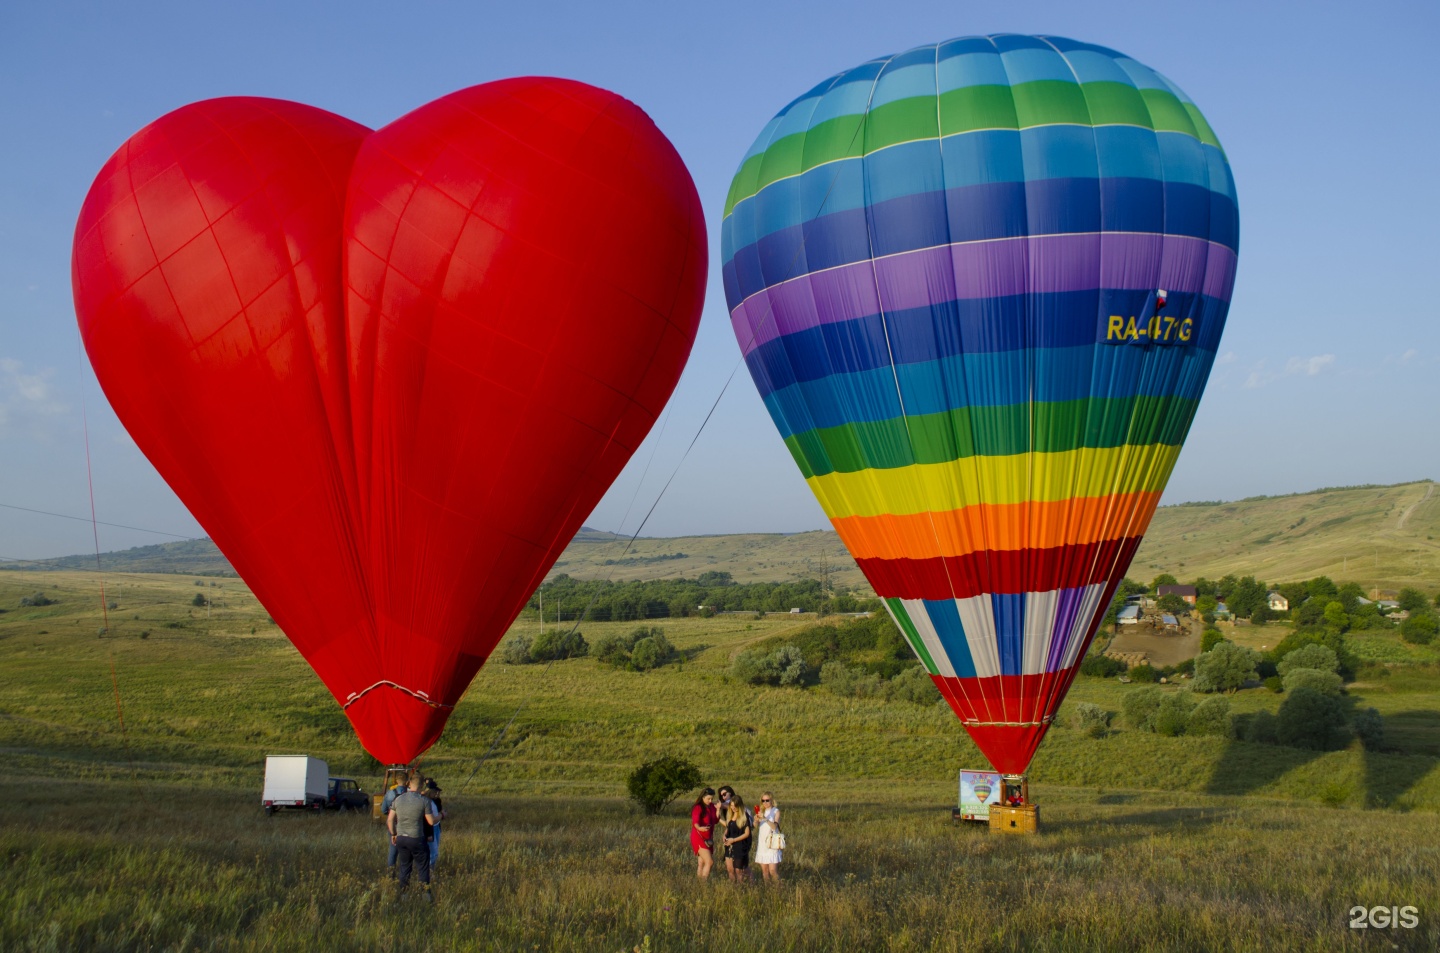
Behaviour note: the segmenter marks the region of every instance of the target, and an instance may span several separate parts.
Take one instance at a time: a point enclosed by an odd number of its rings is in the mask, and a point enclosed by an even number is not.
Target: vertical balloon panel
[[[723,274],[735,332],[767,408],[823,509],[962,722],[998,769],[1018,772],[1028,765],[1152,516],[1194,414],[1220,338],[1233,284],[1238,228],[1233,183],[1219,142],[1192,103],[1162,76],[1112,50],[1063,39],[1006,35],[957,39],[866,63],[823,82],[785,108],[761,133],[731,184],[722,236]]]

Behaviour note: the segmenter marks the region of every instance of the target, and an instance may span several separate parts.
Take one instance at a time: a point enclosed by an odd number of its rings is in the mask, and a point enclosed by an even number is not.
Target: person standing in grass
[[[780,835],[780,810],[772,792],[765,792],[762,796],[757,818],[760,822],[758,829],[758,842],[754,860],[761,866],[763,880],[780,882],[778,867],[782,859],[782,851],[778,845],[772,846],[774,839]]]
[[[433,875],[438,859],[441,828],[441,822],[446,816],[440,796],[441,790],[433,778],[425,778],[423,794],[431,801],[433,808],[434,824],[427,824],[427,838],[429,845],[429,869]]]
[[[697,876],[703,880],[708,879],[713,865],[713,830],[718,821],[718,811],[714,804],[714,790],[708,787],[703,789],[692,809],[692,828],[690,834],[690,844],[697,857]]]
[[[399,893],[397,899],[407,888],[413,865],[424,888],[425,901],[432,902],[429,862],[429,848],[424,838],[425,824],[434,824],[438,819],[432,802],[421,793],[422,778],[418,774],[412,777],[407,791],[395,799],[387,816],[387,828],[397,849]]]
[[[743,801],[737,794],[730,799],[727,813],[725,835],[723,842],[728,876],[731,881],[750,881],[749,861],[753,830],[750,818]]]
[[[407,791],[410,779],[413,775],[407,774],[399,779],[385,794],[381,806],[382,815],[388,817],[395,800]],[[397,849],[393,837],[388,842],[387,875],[394,877],[397,859]]]

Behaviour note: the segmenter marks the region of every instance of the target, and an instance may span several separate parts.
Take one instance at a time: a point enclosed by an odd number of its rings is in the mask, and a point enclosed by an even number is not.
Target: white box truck
[[[322,809],[328,804],[329,772],[326,761],[303,755],[267,755],[262,801],[266,813],[271,814],[282,808],[297,808]]]

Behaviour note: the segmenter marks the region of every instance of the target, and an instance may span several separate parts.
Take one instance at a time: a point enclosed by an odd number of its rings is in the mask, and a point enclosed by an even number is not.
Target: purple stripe
[[[827,324],[852,320],[885,311],[920,307],[939,301],[1099,289],[1167,290],[1179,293],[1199,293],[1228,302],[1233,287],[1236,255],[1230,248],[1192,237],[1131,233],[1093,233],[992,240],[928,248],[850,264],[800,277],[756,293],[734,309],[731,324],[747,352],[777,337]]]
[[[1076,628],[1075,622],[1086,591],[1085,587],[1061,590],[1057,606],[1055,620],[1051,635],[1048,655],[1045,667],[1045,672],[1055,672],[1059,670],[1067,648]]]

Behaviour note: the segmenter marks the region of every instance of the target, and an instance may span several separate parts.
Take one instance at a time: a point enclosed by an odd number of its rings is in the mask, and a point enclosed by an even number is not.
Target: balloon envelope
[[[693,342],[705,283],[706,241],[699,200],[681,159],[643,111],[612,93],[572,81],[530,77],[485,84],[445,96],[375,132],[313,107],[270,99],[228,98],[192,104],[160,118],[126,142],[100,172],[82,208],[74,240],[73,283],[82,336],[100,382],[125,427],[342,704],[367,750],[384,762],[408,762],[435,741],[455,703],[550,566],[649,430],[675,385]]]
[[[1162,75],[1113,50],[1055,37],[966,37],[871,61],[826,80],[785,107],[762,131],[731,183],[722,232],[723,277],[734,330],[767,409],[833,525],[967,730],[997,769],[1018,774],[1029,766],[1149,522],[1197,407],[1223,327],[1234,279],[1239,226],[1233,181],[1220,143],[1190,99]]]

